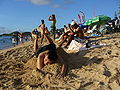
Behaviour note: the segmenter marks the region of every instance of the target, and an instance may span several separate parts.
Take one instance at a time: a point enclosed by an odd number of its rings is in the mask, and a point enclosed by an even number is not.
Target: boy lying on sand
[[[61,56],[57,54],[56,47],[57,46],[53,43],[52,39],[45,34],[44,35],[44,36],[47,40],[49,43],[49,44],[42,47],[38,48],[38,39],[36,34],[35,37],[36,37],[34,41],[34,46],[35,54],[37,58],[37,69],[41,70],[44,66],[48,64],[52,64],[56,62],[60,63],[61,65],[62,63],[61,75],[63,78],[66,74],[67,68],[67,66],[64,61],[62,57]]]

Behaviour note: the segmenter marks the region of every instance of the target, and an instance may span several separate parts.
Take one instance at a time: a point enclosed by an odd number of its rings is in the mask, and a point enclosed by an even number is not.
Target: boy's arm
[[[38,48],[38,36],[34,34],[32,35],[35,37],[34,42],[34,51],[35,53]]]
[[[38,57],[37,62],[37,67],[39,70],[43,68],[44,66],[44,54],[40,54]]]
[[[40,53],[37,60],[37,67],[39,70],[43,68],[44,66],[44,62],[45,54],[46,54],[50,51],[45,51],[41,53]]]
[[[61,73],[62,78],[63,77],[66,76],[67,72],[67,68],[68,68],[67,64],[66,64],[63,59],[59,54],[58,56],[58,62],[62,64]]]

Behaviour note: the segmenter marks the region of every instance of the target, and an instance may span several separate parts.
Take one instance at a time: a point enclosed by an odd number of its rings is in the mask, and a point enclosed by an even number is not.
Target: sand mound
[[[120,52],[119,54],[120,48],[120,33],[116,34],[106,35],[102,37],[96,38],[94,39],[99,43],[103,43],[108,45],[103,47],[98,48],[94,48],[89,50],[76,52],[70,52],[66,53],[62,48],[58,48],[58,52],[64,59],[67,62],[68,66],[68,73],[66,77],[62,78],[58,77],[58,75],[60,71],[61,65],[60,65],[56,63],[51,65],[45,66],[42,70],[44,71],[38,71],[36,68],[36,58],[34,57],[30,59],[30,57],[32,54],[32,46],[31,42],[21,45],[17,47],[5,50],[0,51],[0,90],[16,90],[20,89],[25,90],[95,90],[120,90]]]

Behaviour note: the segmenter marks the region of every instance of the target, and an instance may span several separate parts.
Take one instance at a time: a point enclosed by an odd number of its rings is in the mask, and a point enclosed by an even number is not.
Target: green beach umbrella
[[[86,25],[92,25],[90,26],[96,25],[100,25],[104,24],[108,21],[112,19],[111,18],[107,16],[101,15],[95,17],[91,19],[90,19],[83,24]]]
[[[92,24],[94,25],[98,24],[96,25],[101,25],[106,23],[107,21],[111,20],[111,18],[107,16],[101,15],[99,16],[97,16],[92,19]]]
[[[91,25],[92,24],[92,20],[91,19],[87,20],[84,24],[85,25]]]

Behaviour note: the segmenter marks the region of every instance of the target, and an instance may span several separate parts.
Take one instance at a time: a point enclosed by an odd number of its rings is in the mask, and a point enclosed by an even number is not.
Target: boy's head
[[[47,54],[44,59],[44,64],[46,65],[47,64],[51,64],[55,62],[53,61],[56,61],[58,57],[56,52],[51,50],[47,53]]]
[[[41,20],[41,23],[44,24],[44,20]]]

